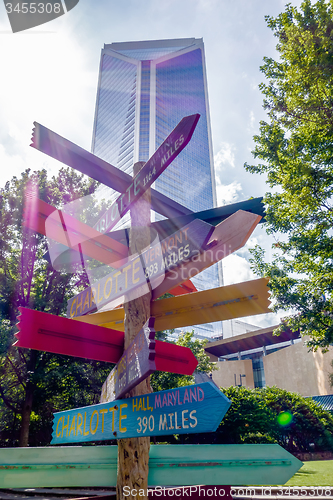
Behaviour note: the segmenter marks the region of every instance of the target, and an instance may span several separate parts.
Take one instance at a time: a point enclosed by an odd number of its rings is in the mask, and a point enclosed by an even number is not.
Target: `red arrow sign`
[[[94,228],[102,232],[109,232],[120,220],[131,207],[155,181],[186,146],[190,140],[200,117],[199,113],[183,118],[160,146],[149,160],[145,163],[141,169],[133,179],[129,187],[117,199],[97,223]]]
[[[20,314],[18,317],[19,321],[17,325],[19,332],[14,335],[18,338],[14,346],[50,352],[58,354],[68,355],[101,361],[116,363],[122,355],[124,346],[124,334],[115,330],[91,325],[87,328],[83,323],[83,329],[80,324],[66,318],[26,308],[19,307]]]
[[[123,354],[124,348],[124,333],[116,330],[78,322],[73,320],[26,308],[20,307],[19,321],[17,325],[19,332],[15,334],[17,340],[15,346],[60,354],[113,363],[117,363]],[[156,370],[187,375],[192,375],[198,363],[191,350],[185,347],[160,341],[156,341],[155,349],[156,353],[155,360]]]

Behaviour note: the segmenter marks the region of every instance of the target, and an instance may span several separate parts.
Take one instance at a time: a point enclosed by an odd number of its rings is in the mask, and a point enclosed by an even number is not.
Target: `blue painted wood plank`
[[[54,417],[52,439],[51,444],[73,443],[146,436],[161,436],[175,434],[210,432],[215,431],[229,408],[231,403],[212,381],[185,387],[153,393],[138,397],[116,400],[112,402],[56,413]]]

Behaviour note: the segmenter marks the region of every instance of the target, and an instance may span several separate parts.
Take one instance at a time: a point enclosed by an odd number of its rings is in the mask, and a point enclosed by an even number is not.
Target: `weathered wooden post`
[[[140,437],[138,438],[130,438],[118,440],[118,463],[117,486],[117,500],[127,499],[148,498],[145,496],[139,496],[139,490],[144,490],[146,495],[148,484],[148,472],[150,441],[150,437]],[[129,247],[130,254],[138,253],[150,245],[150,219],[151,199],[150,188],[144,194],[134,205],[131,209],[131,225]],[[125,313],[124,327],[125,329],[124,346],[125,350],[133,340],[150,316],[151,291],[147,294],[128,302],[124,305]],[[151,392],[150,381],[150,377],[147,378],[127,393],[126,397],[133,397],[150,393]],[[137,492],[137,495],[125,497],[123,489],[125,486]],[[133,177],[137,174],[144,164],[144,162],[138,162],[134,164],[133,173]]]

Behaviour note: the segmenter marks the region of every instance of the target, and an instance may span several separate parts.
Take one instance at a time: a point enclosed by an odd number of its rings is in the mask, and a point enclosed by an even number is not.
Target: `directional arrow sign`
[[[174,328],[187,327],[193,325],[242,317],[270,312],[269,290],[267,286],[268,278],[258,279],[240,283],[169,298],[159,300],[151,302],[151,313],[155,318],[155,327],[156,331]],[[124,330],[124,311],[122,307],[112,310],[75,318],[75,320],[120,330]]]
[[[246,211],[255,214],[260,215],[262,218],[259,223],[265,222],[265,211],[262,197],[258,197],[228,205],[225,205],[182,216],[169,219],[164,219],[160,221],[153,222],[151,226],[159,234],[161,239],[163,239],[182,227],[188,224],[195,219],[200,219],[214,226],[216,226],[239,210]],[[124,244],[127,244],[128,238],[128,228],[123,228],[107,233],[110,237]]]
[[[163,330],[167,329],[187,327],[193,325],[242,317],[271,312],[269,308],[270,305],[268,283],[268,278],[261,278],[259,279],[250,281],[203,291],[177,297],[172,297],[153,302],[153,306],[151,310],[155,317],[156,325],[156,329]]]
[[[92,178],[113,189],[121,193],[125,193],[133,181],[132,177],[124,172],[52,131],[46,127],[34,121],[34,126],[31,146]],[[185,214],[191,214],[190,210],[151,188],[151,197],[152,209],[166,217],[178,217]]]
[[[182,295],[190,293],[197,292],[198,291],[194,285],[191,281],[192,280],[187,280],[187,281],[178,286],[177,286],[169,291],[170,294],[175,296]]]
[[[17,325],[19,332],[15,334],[17,340],[14,346],[79,357],[114,363],[117,362],[123,353],[124,345],[124,333],[94,326],[76,323],[66,318],[26,308],[19,307],[20,314],[18,317],[19,321]]]
[[[302,467],[303,463],[277,444],[199,445],[155,445],[151,444],[149,454],[149,468],[148,485],[153,486],[177,486],[205,484],[214,485],[261,485],[284,484]],[[118,446],[76,446],[9,448],[0,448],[0,488],[74,487],[97,487],[116,486]],[[197,496],[205,498],[203,487],[198,486],[191,489],[193,498]],[[256,492],[254,487],[248,487],[245,491],[249,498],[263,493],[262,489]],[[227,499],[221,488],[216,488],[222,498]],[[318,487],[318,491],[325,492],[329,488]],[[283,491],[280,487],[277,493],[283,497]],[[174,498],[180,494],[180,489],[177,489]],[[265,488],[269,499],[271,491]],[[290,496],[290,488],[284,492]],[[301,490],[293,490],[296,496]],[[161,498],[162,492],[159,488],[158,493]]]
[[[164,240],[153,245],[147,249],[140,255],[136,254],[120,268],[101,279],[68,301],[67,310],[67,316],[72,318],[77,316],[86,314],[101,308],[106,304],[123,296],[122,303],[132,300],[134,296],[146,294],[144,286],[150,281],[153,289],[163,281],[165,273],[169,272],[200,252],[213,231],[213,227],[201,220],[194,220],[188,225]],[[175,288],[176,283],[169,288]]]
[[[117,400],[112,402],[56,413],[54,417],[52,440],[51,444],[69,443],[148,436],[162,436],[172,434],[211,432],[215,431],[229,408],[231,403],[211,381],[202,384],[198,384],[121,400]]]
[[[152,156],[143,166],[133,179],[130,185],[117,199],[98,222],[95,226],[96,229],[105,232],[110,231],[120,220],[131,207],[155,181],[186,146],[190,140],[200,117],[199,113],[191,116],[184,117],[178,124]]]
[[[113,363],[117,363],[123,354],[124,346],[124,334],[120,331],[77,322],[73,320],[21,307],[17,325],[19,332],[15,334],[17,339],[14,346],[73,356]],[[156,370],[187,375],[192,375],[197,366],[198,362],[190,349],[186,347],[156,340],[155,349],[155,362]]]
[[[122,244],[108,236],[99,232],[88,225],[83,223],[60,210],[56,209],[52,206],[34,196],[33,192],[26,192],[23,218],[23,225],[33,230],[38,232],[59,243],[65,245],[64,250],[70,248],[76,251],[74,255],[78,257],[77,261],[81,262],[81,253],[106,264],[111,264],[115,267],[118,267],[124,263],[124,259],[128,256],[128,247]]]
[[[171,273],[165,276],[163,282],[152,291],[152,296],[153,300],[159,297],[171,289],[196,275],[205,269],[216,263],[231,254],[244,245],[261,219],[261,216],[240,210],[235,213],[216,226],[207,244],[207,248],[201,254],[196,256],[192,259],[185,262]]]
[[[261,485],[284,484],[303,466],[302,462],[277,444],[263,444],[208,445],[151,445],[149,460],[149,468],[148,485],[192,485],[196,484],[219,485]],[[255,497],[254,489],[249,486],[246,490],[245,498]],[[243,497],[243,492],[238,494]]]
[[[102,387],[102,393],[100,402],[109,402],[122,397],[143,380],[156,370],[155,355],[156,357],[155,346],[155,335],[154,324],[155,318],[150,317],[146,323],[136,336],[125,351],[115,367],[110,373]]]

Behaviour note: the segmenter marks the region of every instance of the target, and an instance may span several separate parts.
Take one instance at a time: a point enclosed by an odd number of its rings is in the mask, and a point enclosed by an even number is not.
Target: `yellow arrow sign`
[[[268,284],[268,277],[221,287],[215,289],[202,291],[156,301],[151,303],[151,313],[155,318],[155,331],[184,327],[218,321],[271,312],[269,308],[270,304]],[[112,310],[75,318],[75,320],[123,331],[124,327],[124,311],[122,307]]]

